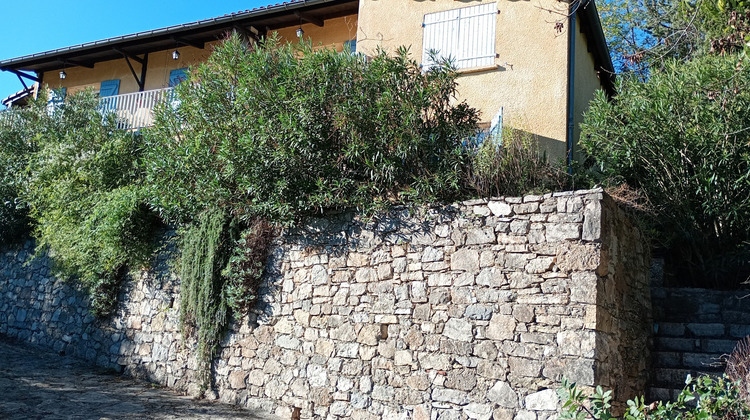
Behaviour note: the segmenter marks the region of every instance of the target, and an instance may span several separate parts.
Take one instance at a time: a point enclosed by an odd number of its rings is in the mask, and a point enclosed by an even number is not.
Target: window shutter
[[[170,72],[169,81],[169,87],[173,87],[176,86],[183,81],[187,79],[187,74],[188,68],[182,68],[180,69],[175,69]]]
[[[102,97],[114,96],[119,94],[120,79],[116,80],[110,80],[102,81],[100,87],[100,91],[99,96]]]
[[[494,2],[480,5],[424,15],[423,48],[423,55],[422,62],[427,67],[433,65],[429,55],[432,50],[438,51],[438,56],[451,59],[456,67],[460,69],[493,65],[495,61],[495,48],[497,7]]]
[[[350,52],[353,54],[357,53],[356,52],[356,40],[352,40],[348,41],[345,41],[343,47],[343,51],[346,52]]]
[[[99,96],[100,97],[99,104],[99,108],[103,113],[113,111],[115,111],[117,107],[117,98],[113,97],[119,94],[119,90],[120,80],[109,80],[101,82]]]

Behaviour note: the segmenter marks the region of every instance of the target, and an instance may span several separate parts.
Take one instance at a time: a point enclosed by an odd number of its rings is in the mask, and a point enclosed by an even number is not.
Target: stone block
[[[453,253],[451,257],[451,270],[464,271],[474,273],[479,273],[479,254],[477,250],[462,248]]]
[[[726,330],[726,325],[719,323],[690,323],[686,325],[688,331],[694,335],[698,337],[724,337]]]
[[[581,236],[581,225],[576,223],[548,223],[545,225],[546,231],[546,238],[548,242],[555,242],[579,240]]]
[[[477,379],[473,369],[453,369],[448,372],[444,385],[445,387],[464,391],[471,391],[477,386]]]
[[[436,388],[432,390],[431,396],[432,400],[438,402],[445,402],[452,403],[458,405],[465,405],[469,403],[469,395],[465,392],[452,389]]]
[[[518,396],[516,393],[508,383],[503,381],[498,381],[487,391],[487,398],[491,401],[505,408],[518,408]]]
[[[490,201],[487,205],[493,215],[502,217],[506,217],[512,215],[513,211],[511,205],[504,202],[498,201]]]
[[[517,377],[537,378],[540,377],[543,365],[540,361],[525,358],[515,357],[509,357],[508,362],[510,369],[510,374]]]
[[[472,341],[474,336],[473,331],[473,327],[471,323],[463,319],[457,318],[451,318],[446,323],[443,331],[443,335],[454,340],[467,342]]]
[[[463,412],[469,419],[486,420],[492,419],[493,410],[493,406],[488,404],[482,404],[474,402],[464,407]]]
[[[487,338],[495,340],[512,340],[515,335],[516,321],[514,317],[510,315],[506,315],[495,313],[492,317],[488,326],[485,334]]]
[[[466,234],[465,245],[483,245],[496,243],[496,239],[494,231],[492,228],[484,228],[480,229],[474,229],[468,230]]]
[[[243,389],[247,386],[245,382],[248,376],[247,372],[241,371],[234,371],[229,374],[228,382],[231,388],[234,389]]]
[[[463,316],[470,319],[477,320],[488,320],[492,317],[493,311],[493,307],[488,305],[473,304],[466,307]]]
[[[525,396],[525,409],[533,411],[551,411],[557,409],[559,399],[555,390],[550,389],[547,389]]]

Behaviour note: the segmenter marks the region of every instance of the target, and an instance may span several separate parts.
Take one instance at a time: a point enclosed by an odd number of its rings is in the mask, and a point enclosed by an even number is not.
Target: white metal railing
[[[0,111],[0,128],[11,128],[20,118],[18,113],[13,109],[5,109]]]
[[[100,98],[99,107],[103,115],[115,112],[118,123],[118,128],[128,130],[136,130],[153,125],[153,111],[156,105],[163,100],[170,100],[173,92],[173,88],[166,88],[164,89],[152,90],[106,97]]]

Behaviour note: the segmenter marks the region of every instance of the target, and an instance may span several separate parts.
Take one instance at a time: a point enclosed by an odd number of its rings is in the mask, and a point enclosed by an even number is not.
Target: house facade
[[[258,40],[276,31],[284,41],[296,42],[299,35],[317,45],[373,55],[379,47],[389,52],[404,44],[425,69],[431,65],[430,51],[450,58],[459,69],[459,98],[481,111],[481,119],[487,126],[501,124],[534,134],[552,160],[566,159],[574,153],[582,113],[598,88],[612,93],[612,67],[593,0],[573,0],[569,3],[556,0],[511,1],[507,0],[293,0],[282,3],[190,23],[123,36],[0,61],[0,69],[17,74],[28,94],[34,95],[34,84],[56,91],[53,95],[62,96],[87,88],[98,91],[106,109],[115,109],[127,129],[135,129],[149,125],[151,110],[170,88],[181,80],[190,67],[205,61],[215,45],[230,32],[235,31],[252,40]]]

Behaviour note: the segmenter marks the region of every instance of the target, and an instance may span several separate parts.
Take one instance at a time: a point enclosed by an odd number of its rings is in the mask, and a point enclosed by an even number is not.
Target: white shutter
[[[497,8],[495,2],[480,5],[428,14],[424,16],[423,47],[422,63],[426,69],[433,65],[429,58],[429,51],[438,51],[440,57],[451,58],[458,69],[494,65],[495,55],[495,32]]]

